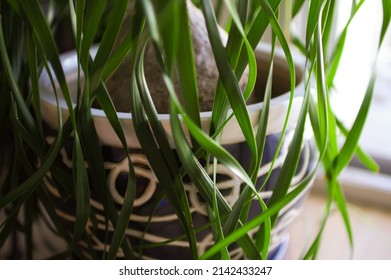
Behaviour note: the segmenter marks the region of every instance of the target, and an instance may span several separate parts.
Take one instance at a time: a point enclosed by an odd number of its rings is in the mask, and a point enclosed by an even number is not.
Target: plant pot
[[[132,245],[162,242],[181,235],[183,231],[169,202],[163,198],[154,212],[159,183],[151,168],[135,134],[131,114],[127,113],[118,113],[128,144],[128,153],[135,167],[137,179],[137,194],[126,234]],[[95,126],[101,142],[107,177],[107,184],[116,205],[120,208],[123,201],[127,180],[127,158],[120,142],[101,109],[92,109]],[[283,125],[289,101],[289,72],[282,51],[277,51],[274,68],[274,96],[271,103],[265,154],[258,176],[263,177],[268,171],[270,162],[273,158]],[[299,213],[301,203],[309,188],[282,210],[273,232],[269,254],[269,258],[282,258],[288,238],[288,226]],[[271,177],[261,193],[261,197],[267,202],[273,190],[280,166],[286,154],[293,129],[297,120],[303,97],[303,69],[298,63],[297,68],[298,81],[287,134]],[[42,115],[48,126],[47,140],[50,142],[57,129],[57,105],[47,73],[43,73],[40,82]],[[242,165],[246,169],[249,164],[249,152],[235,119],[231,119],[223,133],[222,143]],[[191,259],[187,241],[178,240],[161,247],[144,249],[139,257],[145,259]],[[97,223],[95,227],[89,221],[87,231],[90,235],[94,251],[101,253],[108,248],[103,241],[105,237],[104,219],[101,200],[91,192],[91,206],[96,213]],[[242,183],[235,175],[222,165],[218,165],[218,188],[232,207],[239,196]],[[75,207],[73,201],[64,202],[49,173],[43,182],[57,205],[57,213],[72,227],[74,220]],[[195,227],[203,225],[208,221],[205,206],[196,189],[190,182],[185,182]],[[316,156],[311,145],[311,135],[305,141],[298,170],[292,188],[309,172]],[[63,65],[71,90],[75,88],[77,77],[77,63],[75,51],[61,56]],[[259,72],[258,86],[265,82],[260,79],[266,76],[263,65],[267,65],[269,49],[266,45],[260,45],[256,50]],[[199,255],[214,244],[211,231],[205,230],[197,233]],[[262,108],[262,102],[247,105],[255,131],[257,128],[257,120]],[[61,157],[66,166],[72,168],[72,141],[62,149]],[[175,149],[171,136],[169,115],[161,114],[160,119],[174,150]],[[201,112],[202,128],[207,132],[211,121],[211,112]],[[239,259],[243,257],[240,247],[233,247],[230,252],[232,259]],[[250,217],[257,215],[261,211],[256,203],[252,204]],[[65,101],[60,99],[60,106],[65,120],[68,116]],[[123,257],[120,250],[117,257]],[[83,242],[81,248],[88,247]],[[152,210],[155,214],[150,218]]]

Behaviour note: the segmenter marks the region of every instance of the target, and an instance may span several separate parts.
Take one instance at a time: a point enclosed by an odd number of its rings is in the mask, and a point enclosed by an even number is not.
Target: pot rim
[[[43,71],[39,80],[40,95],[41,101],[41,111],[44,121],[53,129],[58,129],[57,106],[57,101],[53,93],[51,81],[47,72]],[[270,108],[270,113],[267,131],[267,135],[277,133],[281,131],[283,126],[290,98],[290,92],[288,91],[271,99]],[[298,82],[295,88],[295,95],[293,101],[291,113],[288,123],[288,128],[293,128],[297,121],[304,93],[304,57],[295,52],[293,54]],[[114,146],[122,146],[122,145],[109,123],[103,110],[91,107],[91,111],[99,137],[103,144]],[[76,53],[74,50],[61,54],[60,58],[71,93],[76,90],[77,72],[77,60]],[[133,130],[132,114],[129,112],[117,112],[117,115],[123,127],[129,147],[136,148],[141,147]],[[223,132],[221,143],[226,144],[236,143],[245,140],[242,134],[241,136],[240,127],[234,117],[227,125]],[[274,65],[275,70],[279,68],[284,70],[289,74],[288,66],[287,66],[284,53],[282,49],[276,47],[275,54]],[[257,102],[247,106],[255,132],[257,128],[256,121],[263,107],[263,102]],[[256,58],[259,59],[270,54],[272,47],[268,44],[262,43],[256,47],[255,52]],[[208,131],[211,121],[212,111],[200,112],[201,121],[201,125],[204,131]],[[170,114],[158,114],[164,128],[169,136],[171,135],[170,122]],[[61,91],[59,89],[59,105],[62,111],[64,121],[68,116],[68,111],[66,102],[62,97]],[[95,56],[98,46],[94,46],[91,50],[91,55]],[[172,137],[168,138],[173,145]],[[228,114],[233,113],[230,108]]]

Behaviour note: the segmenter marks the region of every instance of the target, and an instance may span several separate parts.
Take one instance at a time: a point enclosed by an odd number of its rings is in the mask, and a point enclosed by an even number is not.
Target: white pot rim
[[[48,73],[43,71],[39,81],[42,117],[49,127],[58,130],[57,103]],[[289,103],[290,97],[290,92],[287,92],[271,99],[270,111],[267,134],[274,134],[279,133],[282,129]],[[102,144],[117,147],[121,147],[122,145],[106,117],[104,110],[93,108],[91,110],[97,132]],[[70,51],[61,55],[60,57],[66,78],[71,91],[76,90],[75,85],[77,78],[77,59],[75,51]],[[134,131],[131,113],[121,112],[116,113],[122,125],[129,148],[139,148],[141,147]],[[227,125],[223,132],[221,142],[223,144],[230,144],[245,141],[235,117]],[[293,128],[297,121],[304,93],[304,83],[302,78],[295,88],[295,95],[293,101],[290,117],[288,123],[288,128]],[[258,118],[263,106],[263,102],[259,102],[247,106],[254,129],[256,131]],[[170,122],[170,114],[159,114],[160,120],[172,144]],[[200,112],[202,128],[206,131],[209,129],[212,115],[212,111]],[[282,50],[277,48],[274,63],[276,68],[280,67],[287,68],[284,54]],[[304,59],[302,56],[295,54],[295,64],[298,78],[304,76]],[[271,47],[267,44],[260,44],[255,51],[257,58],[270,53]],[[68,111],[66,103],[61,94],[58,104],[62,111],[64,121],[68,118]],[[97,47],[93,47],[91,51],[92,56],[96,55]]]

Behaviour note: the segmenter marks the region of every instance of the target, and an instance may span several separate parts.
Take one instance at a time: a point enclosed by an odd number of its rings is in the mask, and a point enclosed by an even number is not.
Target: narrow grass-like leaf
[[[35,1],[23,1],[22,5],[27,17],[36,29],[34,29],[35,33],[51,64],[63,93],[64,98],[67,103],[69,114],[73,128],[76,129],[76,122],[69,90],[58,54],[58,52],[54,40],[47,23],[37,2]],[[76,242],[84,233],[89,214],[89,198],[88,181],[85,168],[83,153],[80,145],[78,133],[74,130],[74,166],[76,171],[74,173],[74,182],[76,187],[75,191],[76,195],[76,218],[78,222],[75,223],[74,234],[75,234],[74,247],[76,246]],[[45,171],[42,167],[50,168],[59,150],[61,141],[61,134],[59,130],[54,150],[53,148],[54,153],[50,155],[49,160],[43,162],[41,169]],[[38,172],[33,175],[38,175],[42,177],[45,174]],[[34,177],[32,175],[28,180]]]
[[[328,140],[329,130],[328,110],[329,106],[328,101],[328,94],[324,69],[324,56],[323,47],[322,32],[322,28],[321,24],[318,24],[316,29],[315,44],[317,49],[316,60],[316,77],[317,95],[317,99],[319,119],[319,126],[320,138],[323,139]],[[322,8],[319,12],[319,20],[321,23],[322,15]],[[327,145],[327,143],[321,143],[321,147]]]
[[[221,42],[218,28],[211,4],[208,0],[203,0],[202,5],[210,41],[215,58],[217,67],[219,71],[221,81],[225,89],[233,111],[249,146],[253,156],[256,157],[258,152],[257,152],[254,132],[252,126],[246,106],[244,98],[239,87],[237,79],[232,69],[224,47]],[[256,67],[254,54],[253,54],[252,50],[247,48],[248,54],[249,55],[250,71],[254,73]],[[252,91],[254,84],[248,84],[246,90],[249,89]]]
[[[23,10],[25,15],[30,23],[34,27],[33,31],[37,37],[39,44],[47,59],[50,63],[62,91],[63,96],[67,104],[68,109],[73,128],[77,127],[76,126],[76,122],[72,104],[72,102],[68,86],[66,81],[65,76],[54,39],[47,22],[45,17],[39,5],[36,0],[32,1],[21,1],[19,2]]]
[[[292,14],[292,18],[294,18],[299,12],[302,8],[304,3],[307,1],[303,0],[295,0],[293,5]]]
[[[266,219],[271,217],[277,213],[285,206],[294,199],[308,187],[308,185],[313,179],[316,174],[316,169],[319,164],[316,164],[315,168],[307,175],[295,189],[290,192],[280,200],[274,205],[269,208],[264,212],[258,215],[231,234],[225,237],[225,239],[217,243],[205,252],[199,259],[207,259],[217,253],[221,248],[229,245],[248,233],[250,231],[264,222]]]
[[[172,178],[170,172],[158,146],[157,146],[152,132],[150,129],[149,124],[144,112],[138,90],[136,78],[134,76],[132,86],[132,109],[134,122],[134,126],[138,139],[144,139],[140,143],[146,155],[151,166],[161,185],[165,187],[166,194],[170,202],[173,206],[178,216],[178,220],[185,231],[189,226],[186,222],[187,220],[182,208],[181,201],[176,192],[174,186],[174,181],[177,178]]]
[[[319,16],[321,13],[321,11],[325,1],[323,0],[321,1],[310,1],[307,21],[306,32],[306,48],[309,49],[310,45],[312,39],[316,29],[319,22]]]
[[[74,148],[73,153],[73,161],[75,194],[76,206],[76,219],[74,229],[74,242],[77,242],[84,235],[90,211],[90,200],[89,182],[86,168],[80,141],[78,138],[78,134],[75,134]],[[78,246],[75,243],[74,246]]]
[[[249,177],[246,172],[233,156],[229,153],[220,145],[211,138],[196,125],[195,125],[182,109],[179,102],[174,93],[173,85],[171,84],[170,79],[166,76],[162,76],[170,93],[171,99],[179,111],[191,134],[204,149],[213,155],[228,168],[237,176],[247,184],[253,189],[255,190],[253,183]]]
[[[272,93],[273,67],[274,56],[276,35],[272,34],[272,49],[270,58],[269,71],[265,91],[262,110],[261,114],[257,133],[256,138],[257,140],[258,150],[261,151],[257,160],[253,166],[252,177],[253,180],[257,181],[258,171],[262,162],[266,141],[268,118],[269,120],[270,105]],[[258,247],[263,249],[262,254],[263,258],[267,259],[268,250],[271,239],[271,228],[272,228],[270,219],[266,219],[264,224],[261,225],[259,230],[256,236],[256,243]],[[266,204],[262,203],[262,211],[268,210]]]
[[[227,53],[230,59],[232,67],[235,69],[235,73],[238,78],[242,75],[247,65],[248,61],[247,48],[241,48],[241,42],[239,42],[240,33],[238,32],[237,28],[233,28],[237,25],[233,25],[230,32],[227,44]],[[223,88],[220,81],[218,82],[212,114],[212,121],[210,134],[212,135],[218,131],[222,131],[222,129],[227,122],[226,117],[228,108],[226,103],[225,96],[223,93]],[[257,46],[269,23],[268,19],[265,13],[264,9],[259,9],[247,30],[246,37],[253,50]],[[271,0],[270,5],[273,11],[277,10],[281,0]],[[245,1],[239,1],[239,12],[242,14],[242,10],[246,9],[241,7]],[[244,16],[240,16],[242,19]]]
[[[187,234],[190,247],[193,258],[197,258],[198,255],[196,238],[193,226],[188,226],[193,224],[188,200],[174,154],[167,138],[165,130],[160,122],[146,83],[143,66],[144,46],[137,64],[137,68],[135,68],[139,90],[134,90],[133,95],[140,94],[142,101],[157,143],[172,180],[171,184],[166,185],[166,193],[176,207],[176,211],[180,218],[185,232]],[[165,8],[157,17],[162,26],[158,26],[154,10],[150,1],[144,1],[143,5],[149,30],[155,47],[157,60],[160,62],[161,70],[171,76],[177,56],[173,51],[177,50],[178,36],[177,32],[181,29],[174,30],[172,36],[168,36],[160,37],[159,29],[162,32],[168,28],[167,23],[171,22],[173,14],[175,15],[181,7],[171,7],[173,6],[184,5],[183,9],[187,9],[185,2],[179,3],[171,3],[171,6]],[[138,102],[136,95],[132,100]],[[140,106],[132,103],[133,108]],[[163,59],[167,62],[163,64]],[[165,54],[164,58],[160,55]]]
[[[320,117],[317,111],[317,106],[311,98],[309,113],[312,127],[313,127],[314,136],[319,149],[321,153],[319,157],[327,173],[328,173],[326,177],[327,181],[327,200],[325,208],[325,212],[322,219],[318,232],[315,238],[307,252],[303,257],[305,259],[315,259],[317,255],[321,240],[322,239],[326,224],[331,211],[332,204],[335,196],[337,185],[336,176],[335,178],[332,172],[333,171],[329,171],[331,167],[332,158],[338,153],[338,149],[335,148],[333,143],[337,141],[336,132],[336,128],[334,120],[334,116],[330,112],[328,117],[329,123],[329,134],[327,135],[320,133],[319,118]],[[327,139],[321,139],[321,135],[328,136],[328,142]]]
[[[358,141],[364,126],[366,118],[367,117],[372,99],[375,81],[375,71],[373,71],[370,80],[369,84],[367,89],[362,103],[360,107],[359,112],[354,123],[338,156],[334,161],[334,165],[335,173],[339,174],[343,169],[350,161],[357,147]]]
[[[78,61],[82,59],[81,52],[82,40],[84,40],[85,35],[83,34],[84,22],[84,17],[86,6],[86,0],[80,0],[75,2],[75,21],[76,20],[74,24],[75,28],[74,33],[75,31],[76,43],[76,47],[78,54]],[[74,5],[74,4],[70,2],[71,5]],[[83,62],[79,63],[83,65]]]
[[[114,259],[117,254],[119,248],[122,243],[126,244],[127,240],[124,240],[126,230],[128,227],[129,222],[132,211],[136,193],[136,177],[133,166],[129,160],[129,166],[128,167],[129,173],[127,186],[123,204],[119,216],[113,236],[108,255],[108,259]],[[129,253],[126,252],[126,251],[130,249],[123,245],[124,252],[125,251],[125,255],[129,257]],[[130,256],[134,259],[133,253]]]
[[[60,130],[57,138],[56,139],[55,143],[51,148],[48,153],[46,159],[42,164],[38,170],[16,189],[6,195],[0,199],[0,209],[4,207],[21,196],[29,189],[31,189],[31,186],[37,186],[37,184],[40,180],[46,173],[56,159],[58,153],[61,145],[61,141],[62,131]],[[2,50],[2,58],[4,63],[8,68],[7,73],[12,72],[8,57],[5,50],[5,45],[3,33],[2,22],[0,18],[0,49],[4,50],[4,53]],[[15,84],[14,85],[13,92],[17,97],[20,92],[15,80],[13,83],[12,80],[12,76],[8,76],[11,78],[11,83]],[[21,99],[18,105],[22,110],[24,116],[31,116],[28,112],[24,112],[24,103]],[[59,122],[62,122],[61,116],[59,114]]]
[[[214,188],[213,206],[212,210],[209,206],[208,208],[209,220],[215,221],[212,225],[211,229],[214,236],[214,240],[217,242],[224,239],[224,233],[220,216],[220,213],[217,200],[217,191],[216,193],[217,188]],[[221,258],[225,260],[229,260],[230,258],[228,247],[224,247],[220,252],[221,256]],[[217,159],[215,158],[213,159],[214,163],[213,165],[214,169],[213,176],[213,181],[216,186],[217,186],[217,169],[216,171],[217,163]]]
[[[133,192],[136,190],[134,168],[129,156],[127,156],[129,172],[128,177],[127,189],[126,193],[127,199],[125,200],[119,216],[118,215],[115,206],[109,195],[107,203],[110,212],[109,214],[114,225],[116,225],[113,237],[113,243],[111,244],[108,258],[114,258],[121,244],[120,239],[122,242],[122,248],[127,259],[134,259],[135,257],[131,248],[127,241],[123,239],[125,230],[130,217],[134,198]],[[95,94],[101,107],[104,111],[107,118],[124,148],[124,153],[128,155],[127,149],[128,145],[121,125],[111,100],[102,82],[100,84]],[[102,167],[97,166],[98,170],[102,170]]]
[[[313,133],[316,144],[318,147],[318,148],[322,147],[322,143],[324,144],[326,143],[326,139],[321,139],[321,135],[319,123],[319,116],[317,112],[317,105],[312,96],[311,96],[310,100],[309,109],[309,116]]]
[[[305,55],[306,53],[306,48],[303,41],[299,37],[299,36],[295,34],[291,34],[292,37],[291,40],[292,43],[302,55]]]
[[[231,211],[230,207],[219,191],[214,188],[216,188],[209,176],[194,156],[194,155],[190,148],[184,135],[177,115],[176,106],[172,103],[170,107],[171,115],[171,125],[176,146],[180,159],[194,184],[207,204],[211,207],[213,207],[213,203],[214,197],[216,197],[219,208],[223,215]],[[247,234],[244,239],[237,241],[242,247],[245,252],[247,257],[251,259],[260,259],[260,256],[251,239]],[[212,256],[224,249],[222,247],[211,255]]]
[[[247,36],[248,40],[254,49],[258,44],[265,31],[269,25],[269,20],[267,15],[269,11],[263,7],[257,13],[247,32]],[[268,3],[270,8],[274,13],[277,12],[281,2],[281,0],[269,0]],[[245,54],[243,50],[239,60],[238,69],[244,70],[245,66],[245,62],[242,58]],[[259,4],[262,2],[258,0]]]
[[[96,55],[90,70],[91,80],[90,84],[91,90],[95,90],[98,87],[105,69],[105,65],[109,59],[119,32],[128,4],[128,0],[118,0],[114,2],[107,20],[108,24],[106,27],[103,35]]]
[[[275,45],[275,37],[273,34],[272,43],[272,48],[270,58],[269,70],[264,96],[263,105],[258,124],[258,129],[256,137],[259,154],[257,159],[253,158],[250,164],[249,172],[254,183],[258,181],[258,172],[263,156],[266,139],[267,126],[268,122],[270,107],[270,103],[272,91],[273,65]],[[227,226],[231,220],[234,221],[239,218],[233,213],[241,212],[240,220],[243,222],[247,221],[250,205],[253,195],[246,187],[242,192],[233,209],[233,212],[230,216],[225,226]],[[258,248],[262,248],[262,256],[265,260],[267,257],[268,249],[270,241],[271,224],[270,219],[266,219],[265,223],[261,225],[256,237],[256,244]],[[267,207],[265,203],[261,200],[261,205],[262,211],[266,211]],[[241,198],[246,196],[245,201]]]
[[[180,35],[181,47],[178,48],[177,61],[179,75],[181,88],[181,91],[184,107],[187,113],[194,123],[201,127],[201,122],[199,113],[199,109],[198,88],[197,83],[195,66],[191,35],[189,29],[189,20],[186,5],[182,5],[180,13]],[[196,148],[195,142],[193,145]]]
[[[135,187],[135,179],[134,170],[129,160],[129,174],[127,187],[124,202],[118,218],[117,211],[112,199],[111,195],[106,184],[106,180],[104,164],[104,160],[101,153],[96,152],[101,150],[101,149],[97,134],[94,125],[90,109],[82,106],[85,110],[81,112],[80,122],[83,133],[83,143],[89,170],[89,173],[95,175],[90,177],[90,182],[100,194],[104,211],[106,232],[106,235],[108,235],[110,220],[115,227],[108,255],[108,258],[114,258],[120,245],[123,244],[123,249],[126,259],[133,259],[134,257],[126,240],[122,243],[125,230],[127,226],[129,219],[134,199]],[[127,155],[126,148],[125,151]]]
[[[148,25],[149,29],[150,35],[153,41],[161,47],[161,39],[159,34],[158,25],[153,6],[151,2],[152,1],[147,0],[142,2],[143,9],[146,16],[146,21]]]
[[[333,84],[334,79],[338,69],[339,63],[341,59],[343,52],[347,35],[348,33],[348,28],[350,24],[362,5],[365,1],[366,0],[361,0],[354,8],[348,21],[339,37],[335,46],[332,53],[330,61],[328,62],[327,69],[327,84],[330,88]]]
[[[114,105],[103,83],[101,83],[98,88],[95,92],[95,97],[96,97],[98,101],[100,106],[104,112],[110,124],[124,147],[128,147],[127,146],[126,138],[119,119],[117,113],[116,113]]]
[[[336,189],[335,198],[338,208],[343,220],[345,226],[349,241],[351,250],[353,250],[354,246],[353,237],[353,233],[349,215],[348,211],[345,197],[342,188],[341,184],[337,181]]]
[[[304,99],[291,144],[286,158],[281,168],[281,170],[276,183],[276,188],[275,188],[268,204],[269,208],[273,205],[279,202],[284,197],[285,197],[291,184],[291,181],[295,173],[299,160],[301,152],[302,145],[304,134],[303,132],[305,127],[306,118],[308,110],[309,102],[309,94],[307,94]],[[272,225],[277,221],[277,215],[272,217]]]
[[[33,37],[30,34],[28,37],[28,55],[30,75],[31,89],[31,93],[33,101],[34,108],[35,110],[36,120],[38,132],[41,136],[42,140],[43,138],[43,131],[40,101],[38,82],[38,74],[37,70],[38,66],[37,59],[37,51],[35,46]]]
[[[113,52],[106,64],[104,70],[102,74],[102,80],[106,80],[121,64],[126,58],[129,54],[133,45],[133,38],[132,38],[130,33],[129,33],[124,40],[121,45],[117,48],[115,52]]]
[[[198,135],[202,135],[203,132],[196,126],[192,128],[196,130],[198,129],[199,132],[201,132],[201,134],[196,134]],[[155,34],[155,41],[156,39],[158,44],[158,35]],[[167,84],[169,80],[168,77],[165,77],[166,84]],[[175,94],[172,94],[172,98],[176,98]],[[195,134],[194,133],[190,134],[194,137],[195,137]],[[188,120],[191,124],[191,120],[189,119]],[[177,105],[180,106],[178,101]],[[148,23],[151,24],[153,24],[153,22]],[[170,91],[169,89],[169,92],[172,92],[172,90]],[[185,118],[186,118],[185,114],[184,117]],[[189,122],[187,125],[189,126]],[[207,134],[203,135],[206,136],[206,135]],[[239,165],[238,165],[239,167],[241,166]],[[199,140],[198,141],[199,143]]]
[[[106,179],[104,166],[102,154],[96,151],[101,151],[101,149],[97,134],[94,127],[91,112],[88,107],[83,104],[81,107],[79,118],[80,127],[83,132],[81,135],[81,144],[83,145],[86,162],[88,166],[88,174],[94,174],[94,176],[89,176],[89,187],[92,188],[92,192],[99,191],[102,202],[103,209],[105,220],[105,230],[106,234],[105,241],[107,239],[110,216],[109,216],[111,204],[109,198],[108,189],[106,183]],[[93,212],[91,212],[90,219],[96,220]]]
[[[302,258],[303,260],[315,259],[317,255],[321,240],[322,236],[328,220],[328,218],[330,214],[332,202],[333,201],[332,194],[331,196],[329,191],[328,196],[325,208],[325,212],[323,216],[322,220],[320,224],[320,228],[313,242],[307,251]],[[330,185],[330,180],[329,183]]]
[[[139,89],[139,93],[144,106],[145,111],[148,118],[157,143],[171,175],[173,179],[173,186],[167,186],[169,192],[175,193],[179,201],[185,220],[186,218],[185,225],[193,224],[192,217],[186,191],[185,190],[183,182],[180,177],[180,172],[177,161],[167,138],[165,130],[159,120],[158,114],[154,105],[146,83],[143,63],[144,65],[144,52],[145,48],[143,48],[141,54],[137,60],[135,69],[137,78],[137,85]],[[192,227],[185,228],[189,238],[190,247],[192,250],[193,256],[197,256],[197,243],[195,233]]]
[[[237,30],[242,38],[244,47],[242,48],[246,50],[248,58],[249,75],[246,87],[244,90],[243,95],[244,99],[247,100],[253,91],[256,81],[257,72],[256,59],[251,45],[247,38],[244,30],[241,23],[246,21],[245,12],[246,12],[245,5],[240,6],[241,10],[240,9],[241,15],[239,15],[230,0],[225,0],[226,5],[229,12],[231,16]],[[247,1],[242,1],[245,3]],[[236,61],[235,65],[238,63]],[[228,98],[229,100],[229,95]]]
[[[229,107],[229,103],[226,96],[224,88],[220,79],[219,79],[217,83],[215,95],[212,109],[212,113],[210,131],[210,135],[216,134],[215,140],[219,140],[222,135],[217,131],[222,131],[224,127],[227,122],[227,115]],[[231,66],[235,69],[235,74],[239,81],[239,79],[243,73],[244,69],[237,69],[237,65],[239,62],[239,57],[243,48],[243,37],[235,24],[231,24],[226,45],[226,50],[228,58],[229,56]],[[247,1],[239,1],[238,4],[238,11],[241,21],[244,22],[247,17]],[[246,61],[243,65],[246,66],[247,64],[247,52],[243,56]]]
[[[334,0],[330,0],[326,1],[325,5],[322,11],[322,37],[323,47],[322,45],[324,55],[326,60],[326,57],[329,53],[329,47],[331,46],[330,41],[331,36],[333,35],[333,31],[335,30],[334,23],[335,25],[335,16],[337,4],[338,3]]]
[[[316,58],[316,61],[312,61],[310,73],[311,73],[316,65],[316,79],[318,94],[317,100],[318,104],[316,106],[311,99],[310,106],[310,117],[316,142],[321,153],[320,158],[326,170],[329,170],[331,163],[333,157],[338,154],[338,150],[335,117],[330,107],[327,83],[325,78],[323,56],[324,58],[323,46],[328,39],[322,37],[324,25],[331,24],[332,20],[328,16],[333,17],[332,13],[330,14],[322,9],[318,13],[319,21],[316,30],[316,34],[312,34],[316,38],[309,40],[313,42],[309,51],[314,55],[310,55],[311,59]],[[316,257],[325,226],[330,212],[331,206],[335,196],[337,185],[336,178],[332,171],[326,171],[328,174],[328,199],[324,217],[317,235],[310,248],[304,257],[306,259]],[[312,51],[316,49],[316,54]],[[329,9],[327,5],[325,9]]]
[[[295,131],[294,137],[292,141],[291,146],[286,159],[284,163],[280,174],[284,174],[284,176],[280,175],[277,180],[276,187],[269,202],[269,206],[277,201],[285,195],[290,185],[290,182],[293,177],[299,159],[303,135],[302,131],[304,130],[305,119],[308,109],[308,97],[305,97]],[[262,7],[266,12],[274,32],[279,40],[287,58],[288,66],[289,64],[291,83],[291,92],[290,103],[282,132],[284,135],[286,128],[290,110],[295,88],[295,79],[296,81],[293,59],[289,47],[274,13],[271,6],[265,1],[261,0],[260,2]],[[272,223],[276,221],[277,216],[272,217]],[[281,136],[278,147],[280,147],[282,139]]]
[[[327,154],[323,159],[323,163],[326,169],[331,169],[332,162],[333,160],[339,152],[340,148],[339,144],[339,140],[340,140],[337,126],[336,119],[334,112],[333,113],[332,109],[330,105],[328,108],[328,122],[329,126],[328,133],[329,131],[328,138]],[[329,95],[327,95],[328,101],[327,103],[330,104]]]
[[[13,97],[16,101],[21,111],[21,116],[25,121],[29,131],[34,132],[36,127],[34,120],[28,108],[25,103],[21,92],[13,74],[12,66],[9,58],[7,54],[7,50],[6,45],[4,38],[3,25],[2,21],[2,17],[0,14],[0,46],[1,56],[6,77],[7,77],[9,84],[13,94]]]
[[[357,157],[364,166],[369,170],[373,172],[377,173],[381,170],[377,162],[359,146],[357,146],[357,150],[355,152]],[[349,132],[347,128],[343,125],[343,123],[337,120],[337,124],[339,129],[341,132],[345,137],[347,136]]]
[[[265,89],[262,109],[258,125],[258,129],[256,137],[258,148],[260,152],[258,158],[254,161],[251,162],[250,168],[253,180],[257,180],[258,169],[262,161],[265,146],[266,142],[268,122],[269,118],[270,106],[272,95],[272,89],[273,71],[274,67],[273,67],[275,47],[275,37],[273,34],[272,44],[272,48],[270,57],[269,70]]]
[[[28,191],[37,187],[37,184],[48,171],[52,163],[56,158],[58,151],[60,141],[57,140],[56,144],[52,147],[46,159],[38,170],[19,186],[15,189],[0,199],[0,208],[2,208],[16,200],[23,195]],[[33,188],[30,186],[34,186]]]
[[[179,16],[182,12],[182,15],[186,15],[187,6],[186,1],[180,0],[173,0],[165,2],[160,11],[160,6],[162,2],[155,2],[154,6],[156,11],[157,18],[158,24],[160,34],[164,34],[165,35],[160,37],[164,51],[165,64],[167,68],[167,72],[171,78],[174,73],[174,69],[175,63],[177,59],[178,52],[180,48],[184,48],[186,46],[179,46],[179,42],[180,26],[181,25]],[[188,26],[184,22],[184,27],[189,30]]]
[[[89,0],[86,4],[84,13],[83,18],[82,32],[83,36],[81,43],[80,50],[80,55],[83,59],[82,63],[83,67],[86,67],[88,63],[90,49],[96,35],[100,22],[103,13],[106,5],[106,0],[94,1]],[[80,2],[82,1],[77,1]]]
[[[295,88],[296,78],[295,67],[292,55],[287,41],[278,22],[272,6],[270,6],[268,2],[264,0],[260,0],[261,6],[265,10],[265,14],[270,22],[270,24],[274,32],[280,43],[285,55],[289,69],[290,75],[290,95],[289,102],[285,119],[284,124],[281,130],[281,136],[275,153],[275,157],[273,160],[274,163],[282,144],[283,138],[285,134],[287,127],[293,102],[293,98],[295,93]],[[271,172],[271,168],[269,173]]]
[[[157,32],[157,31],[150,33],[152,34],[152,38],[156,41],[157,45],[159,41],[159,36]],[[206,179],[207,181],[210,180],[210,179],[207,173],[206,175],[208,179]],[[149,22],[149,25],[153,25],[155,23],[153,22]],[[209,204],[210,206],[212,201],[210,198],[209,200]],[[222,198],[224,202],[225,200],[221,197],[221,193],[219,199],[221,200]],[[254,253],[249,253],[254,257],[255,257]],[[247,244],[249,241],[247,238],[246,240]],[[204,187],[201,182],[200,186]],[[166,76],[166,81],[169,80]],[[146,11],[148,11],[147,7],[146,6]],[[195,178],[200,178],[196,176],[195,176]],[[156,30],[156,28],[152,28],[155,30]],[[202,195],[202,191],[200,191],[201,193]],[[149,12],[152,13],[152,11]],[[175,96],[175,94],[172,95]],[[189,120],[190,122],[192,121],[190,120]],[[195,127],[199,128],[196,126],[195,126]],[[207,198],[206,200],[208,200]],[[148,22],[148,19],[147,20]],[[197,187],[197,184],[196,185]],[[205,194],[204,195],[205,197]]]

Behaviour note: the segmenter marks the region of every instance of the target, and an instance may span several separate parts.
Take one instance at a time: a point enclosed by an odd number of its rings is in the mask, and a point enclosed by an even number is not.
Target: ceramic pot
[[[118,113],[128,144],[128,154],[125,153],[119,140],[102,110],[92,109],[95,126],[102,146],[101,151],[105,161],[107,184],[116,205],[120,209],[123,202],[127,179],[127,155],[129,155],[134,165],[137,178],[137,194],[132,214],[130,218],[126,235],[132,245],[143,243],[158,243],[182,235],[183,231],[168,200],[162,199],[155,210],[157,192],[159,188],[159,183],[151,168],[147,159],[142,150],[133,128],[132,115],[128,113]],[[271,104],[265,153],[262,165],[258,173],[258,185],[262,183],[264,175],[268,172],[279,139],[289,102],[289,71],[282,52],[277,50],[274,68],[273,96]],[[286,155],[293,129],[297,120],[303,98],[303,69],[298,63],[297,70],[298,81],[289,123],[289,128],[271,177],[260,195],[266,202],[271,195],[282,163]],[[307,190],[281,211],[277,224],[273,231],[269,254],[270,258],[281,258],[287,243],[289,225],[299,213],[302,199],[306,196]],[[57,105],[47,73],[43,73],[40,82],[42,115],[48,127],[47,140],[51,141],[57,130]],[[250,154],[240,131],[237,121],[233,118],[223,132],[222,143],[242,165],[246,169],[249,164]],[[96,221],[88,224],[88,231],[94,250],[100,254],[109,247],[105,245],[105,227],[101,199],[91,192],[91,205],[96,215]],[[187,241],[178,240],[161,247],[144,249],[138,257],[145,259],[191,259]],[[239,178],[222,165],[218,165],[217,170],[219,180],[217,186],[232,207],[239,196],[242,183]],[[63,201],[54,181],[49,173],[44,181],[47,189],[57,206],[57,212],[71,227],[74,220],[75,205],[73,201]],[[195,227],[203,225],[208,222],[205,204],[192,184],[189,180],[185,185],[193,217]],[[310,170],[316,155],[311,145],[311,135],[307,135],[301,155],[299,167],[292,186],[293,189]],[[61,56],[65,73],[71,90],[75,90],[77,78],[77,61],[75,51]],[[266,76],[265,70],[270,52],[268,46],[260,45],[256,50],[258,65],[258,79],[255,94],[261,94],[264,90],[259,90],[265,82],[261,80]],[[208,229],[197,233],[199,255],[214,244],[212,233]],[[247,106],[255,131],[257,128],[257,120],[264,104],[260,102]],[[65,145],[61,153],[63,163],[70,168],[72,167],[72,140],[69,145]],[[168,114],[161,114],[159,117],[174,150]],[[211,121],[211,112],[201,112],[202,128],[207,132]],[[233,246],[230,251],[231,257],[237,259],[243,258],[241,248]],[[66,104],[61,98],[59,104],[65,120],[68,115]],[[250,218],[261,212],[256,202],[251,207]],[[124,257],[120,250],[117,257]],[[81,247],[86,248],[88,244],[82,243]]]

